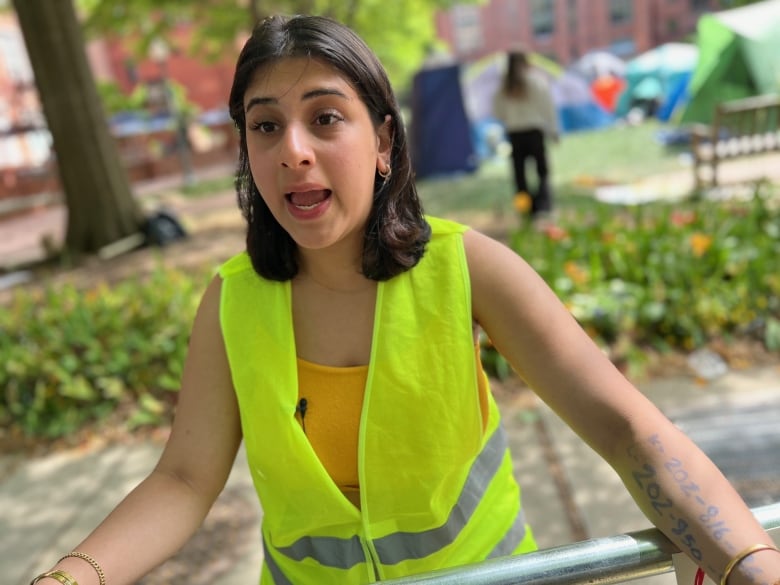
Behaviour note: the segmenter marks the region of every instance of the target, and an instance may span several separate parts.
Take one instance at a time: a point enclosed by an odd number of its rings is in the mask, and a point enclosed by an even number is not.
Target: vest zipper
[[[379,564],[373,547],[366,537],[361,537],[361,542],[363,547],[368,569],[367,573],[371,583],[379,582],[381,579],[378,568]]]
[[[365,435],[370,403],[375,364],[375,352],[378,345],[376,325],[379,321],[380,310],[382,305],[384,289],[384,283],[380,282],[377,288],[373,319],[374,317],[370,356],[359,426],[358,447],[358,473],[360,489],[361,508],[360,512],[363,535],[361,539],[368,568],[367,575],[372,583],[381,581],[380,562],[372,541],[369,518],[368,520],[369,508],[365,488],[367,484],[365,480]]]

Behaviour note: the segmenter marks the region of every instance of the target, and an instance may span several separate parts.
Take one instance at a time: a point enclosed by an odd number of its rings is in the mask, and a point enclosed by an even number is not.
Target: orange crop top
[[[368,372],[368,365],[351,367],[335,367],[320,365],[297,358],[299,389],[299,407],[296,412],[296,417],[324,468],[344,494],[356,507],[360,506],[357,457],[360,420],[363,402],[364,390]],[[488,415],[487,388],[480,358],[479,344],[475,346],[478,380],[479,399],[484,429]]]

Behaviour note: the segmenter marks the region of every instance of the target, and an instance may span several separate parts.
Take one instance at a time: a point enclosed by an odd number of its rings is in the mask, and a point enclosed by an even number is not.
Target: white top
[[[552,137],[559,133],[557,113],[548,83],[541,75],[532,71],[527,74],[527,86],[525,95],[514,97],[506,96],[500,87],[496,94],[493,103],[493,113],[503,124],[507,132],[511,132],[538,129],[543,131],[546,135]]]

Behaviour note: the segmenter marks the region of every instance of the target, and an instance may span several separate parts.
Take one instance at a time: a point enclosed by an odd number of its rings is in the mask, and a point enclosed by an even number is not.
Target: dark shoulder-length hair
[[[244,99],[246,90],[258,68],[285,58],[308,57],[332,66],[350,82],[367,108],[376,129],[390,114],[392,126],[391,174],[386,180],[377,173],[375,177],[372,209],[365,229],[362,269],[364,276],[374,280],[386,280],[416,265],[422,256],[430,236],[430,228],[424,218],[422,207],[416,191],[404,126],[394,93],[383,66],[361,38],[349,28],[330,18],[318,16],[272,16],[258,23],[239,55],[229,99],[230,114],[239,131],[240,149],[235,182],[239,206],[248,224],[246,244],[255,271],[267,279],[283,281],[293,278],[298,272],[297,244],[276,220],[263,200],[251,174],[247,150]]]
[[[527,91],[527,79],[526,75],[530,65],[527,53],[524,49],[513,49],[508,53],[507,58],[506,72],[504,77],[503,90],[506,95],[513,96],[524,97]]]

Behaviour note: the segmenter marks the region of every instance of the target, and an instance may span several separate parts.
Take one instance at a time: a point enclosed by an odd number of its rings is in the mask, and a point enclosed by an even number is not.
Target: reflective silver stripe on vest
[[[336,568],[349,569],[359,563],[365,562],[365,555],[359,537],[354,536],[347,539],[335,537],[302,537],[289,546],[276,548],[279,552],[294,560],[299,561],[307,557],[311,557],[322,565]]]
[[[264,562],[268,568],[273,580],[274,585],[293,585],[291,581],[285,576],[273,558],[269,553],[268,547],[264,536],[262,541],[264,556]]]
[[[500,425],[488,441],[472,465],[461,493],[446,522],[442,526],[421,532],[399,532],[382,537],[374,541],[380,564],[392,565],[410,559],[424,558],[440,550],[454,541],[472,516],[491,481],[500,467],[507,448],[506,432]],[[366,560],[359,538],[355,536],[347,539],[332,537],[304,537],[288,546],[275,549],[297,562],[309,556],[324,566],[347,569]],[[509,546],[511,537],[516,534],[514,529],[518,522],[523,532],[525,523],[521,510],[513,527],[498,546]],[[514,550],[522,538],[509,551]],[[286,580],[277,583],[287,584]],[[272,564],[268,567],[273,572]]]
[[[454,541],[474,513],[486,490],[500,466],[507,449],[507,441],[504,429],[499,425],[471,467],[462,491],[446,522],[442,526],[421,532],[400,532],[388,535],[373,541],[380,561],[384,565],[393,565],[409,559],[418,559],[426,557],[440,550]]]
[[[506,556],[513,554],[525,537],[526,533],[526,518],[523,510],[521,507],[512,525],[503,538],[489,555],[488,558],[494,558]]]

